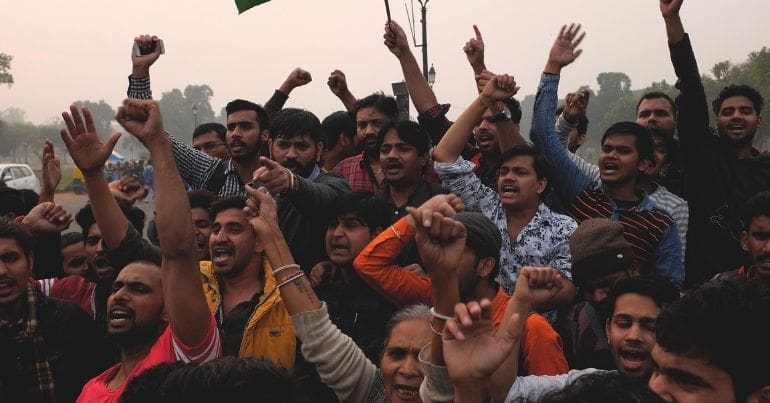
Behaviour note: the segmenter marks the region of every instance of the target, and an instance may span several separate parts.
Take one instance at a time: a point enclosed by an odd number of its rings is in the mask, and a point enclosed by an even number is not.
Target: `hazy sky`
[[[154,95],[158,100],[163,92],[191,84],[209,84],[215,93],[212,102],[215,112],[236,96],[263,103],[296,66],[311,71],[314,82],[295,90],[287,104],[312,110],[321,118],[342,106],[325,85],[330,72],[338,68],[346,72],[351,90],[360,97],[379,89],[391,93],[390,83],[403,79],[397,61],[381,42],[385,16],[383,0],[273,0],[239,15],[232,0],[89,0],[49,0],[44,2],[0,0],[0,52],[13,54],[12,71],[16,83],[10,88],[0,85],[0,110],[12,106],[26,110],[28,120],[39,123],[59,115],[74,99],[104,100],[116,108],[125,96],[133,37],[141,33],[155,33],[164,39],[166,52],[151,70]],[[581,22],[587,33],[582,57],[563,73],[562,93],[587,83],[596,89],[595,76],[604,71],[625,71],[631,78],[635,89],[663,79],[674,81],[657,0],[540,0],[536,2],[515,0],[433,0],[428,3],[429,60],[438,72],[434,88],[440,101],[452,103],[451,117],[458,115],[474,96],[472,74],[461,48],[473,32],[471,25],[477,23],[485,37],[489,69],[514,75],[522,89],[519,95],[534,93],[549,47],[562,23]],[[682,14],[702,71],[723,60],[744,61],[748,53],[770,44],[770,0],[686,0]],[[408,30],[403,1],[391,0],[392,16]],[[412,49],[421,61],[421,49]]]

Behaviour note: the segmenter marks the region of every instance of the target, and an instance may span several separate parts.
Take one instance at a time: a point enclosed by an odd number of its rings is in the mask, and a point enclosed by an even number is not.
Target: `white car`
[[[34,191],[39,194],[41,189],[40,182],[29,165],[23,164],[0,164],[0,180],[5,183],[6,186],[16,189],[29,189]]]

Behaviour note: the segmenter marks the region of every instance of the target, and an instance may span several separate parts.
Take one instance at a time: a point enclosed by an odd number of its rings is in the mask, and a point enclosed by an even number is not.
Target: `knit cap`
[[[496,226],[491,220],[482,214],[477,212],[462,212],[456,214],[453,218],[465,225],[467,234],[466,245],[475,251],[477,258],[493,257],[498,263],[502,245],[502,241],[499,229]]]
[[[594,279],[613,273],[628,270],[633,262],[633,257],[631,247],[625,239],[623,234],[624,230],[622,225],[605,218],[594,218],[583,221],[571,236],[569,242],[572,261],[572,275],[576,286],[584,286]]]

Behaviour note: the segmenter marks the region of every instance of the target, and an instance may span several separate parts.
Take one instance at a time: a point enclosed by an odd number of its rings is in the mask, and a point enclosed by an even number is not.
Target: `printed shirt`
[[[205,337],[196,346],[187,346],[174,334],[170,324],[153,345],[148,353],[134,368],[125,382],[115,389],[108,389],[108,383],[117,373],[120,368],[120,363],[114,366],[92,379],[86,384],[77,400],[78,403],[117,403],[127,384],[134,378],[147,369],[160,364],[178,361],[201,363],[221,357],[221,348],[219,334],[214,316],[210,314],[209,321],[209,328]]]
[[[569,248],[569,238],[578,226],[572,218],[554,212],[542,203],[538,206],[536,214],[512,242],[509,236],[506,215],[497,192],[482,184],[481,180],[472,172],[474,165],[460,157],[455,163],[434,163],[434,168],[442,182],[444,188],[460,196],[463,200],[467,210],[480,212],[490,219],[499,229],[502,239],[502,245],[500,257],[500,273],[496,281],[509,293],[513,292],[519,270],[524,266],[545,266],[557,269],[567,278],[571,280],[571,256]]]

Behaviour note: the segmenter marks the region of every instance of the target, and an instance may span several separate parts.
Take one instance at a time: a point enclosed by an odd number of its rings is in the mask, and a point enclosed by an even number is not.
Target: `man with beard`
[[[712,103],[718,137],[712,134],[705,92],[689,37],[685,32],[679,13],[683,0],[660,0],[660,10],[665,22],[671,59],[679,81],[676,87],[681,91],[676,99],[678,112],[677,129],[684,157],[685,180],[684,185],[685,198],[690,202],[690,224],[688,233],[687,280],[689,285],[696,285],[712,277],[717,273],[733,268],[741,262],[740,234],[743,227],[739,221],[742,205],[757,192],[770,188],[770,155],[752,147],[752,141],[762,121],[761,112],[763,105],[762,96],[753,88],[743,85],[731,85],[724,88]]]
[[[676,225],[670,215],[655,206],[648,196],[637,189],[638,176],[655,163],[653,142],[648,129],[636,123],[628,122],[615,123],[607,129],[602,137],[599,157],[600,181],[593,181],[571,160],[569,151],[561,145],[555,131],[553,119],[557,102],[557,93],[561,70],[575,60],[582,51],[577,49],[585,34],[580,35],[580,26],[563,27],[550,51],[541,79],[535,104],[531,137],[536,148],[544,154],[554,169],[561,174],[554,178],[555,188],[559,191],[563,201],[568,204],[568,213],[579,223],[591,218],[606,217],[623,224],[624,235],[631,246],[642,273],[652,273],[668,279],[678,286],[684,282],[684,273],[681,244],[678,237]]]
[[[242,357],[263,357],[272,361],[278,366],[291,370],[294,364],[296,341],[291,323],[277,289],[273,272],[285,268],[272,268],[263,255],[263,248],[244,213],[245,197],[230,197],[215,202],[210,209],[213,220],[212,233],[209,239],[211,262],[201,262],[200,273],[209,308],[215,313],[221,334],[223,355],[236,355]]]
[[[746,223],[745,229],[741,233],[741,248],[749,255],[751,264],[742,266],[735,270],[717,275],[716,279],[738,278],[750,281],[757,281],[770,285],[770,191],[763,191],[750,198],[744,206],[742,222]]]
[[[107,302],[108,310],[107,333],[120,347],[121,362],[86,383],[77,402],[117,402],[127,382],[148,368],[161,363],[176,361],[204,362],[220,356],[220,344],[215,319],[208,309],[197,273],[197,262],[192,225],[179,225],[191,221],[190,209],[182,182],[172,158],[172,145],[164,133],[158,104],[154,102],[130,100],[119,109],[116,119],[148,148],[155,169],[158,188],[156,202],[158,231],[161,242],[162,263],[160,267],[149,261],[134,261],[121,270],[114,282]],[[86,154],[98,162],[110,155],[119,135],[114,134],[106,144],[101,144],[98,139],[91,116],[87,109],[83,111],[85,122],[77,109],[73,106],[71,115],[64,113],[67,130],[62,130],[62,138],[73,158]],[[84,172],[91,172],[100,164],[82,165]]]
[[[638,102],[636,119],[637,123],[648,128],[652,131],[656,129],[666,135],[666,142],[673,142],[676,147],[677,158],[672,158],[672,153],[668,155],[669,159],[667,167],[659,171],[654,179],[658,184],[679,197],[683,197],[683,183],[682,158],[678,156],[680,154],[678,141],[675,137],[677,128],[677,108],[672,98],[663,92],[653,91],[644,94]]]
[[[33,237],[26,226],[0,217],[0,346],[0,399],[4,402],[30,402],[73,401],[86,381],[104,368],[107,363],[102,356],[102,341],[92,320],[72,303],[47,297],[32,285],[33,249]],[[47,226],[57,229],[57,225],[50,221]]]

